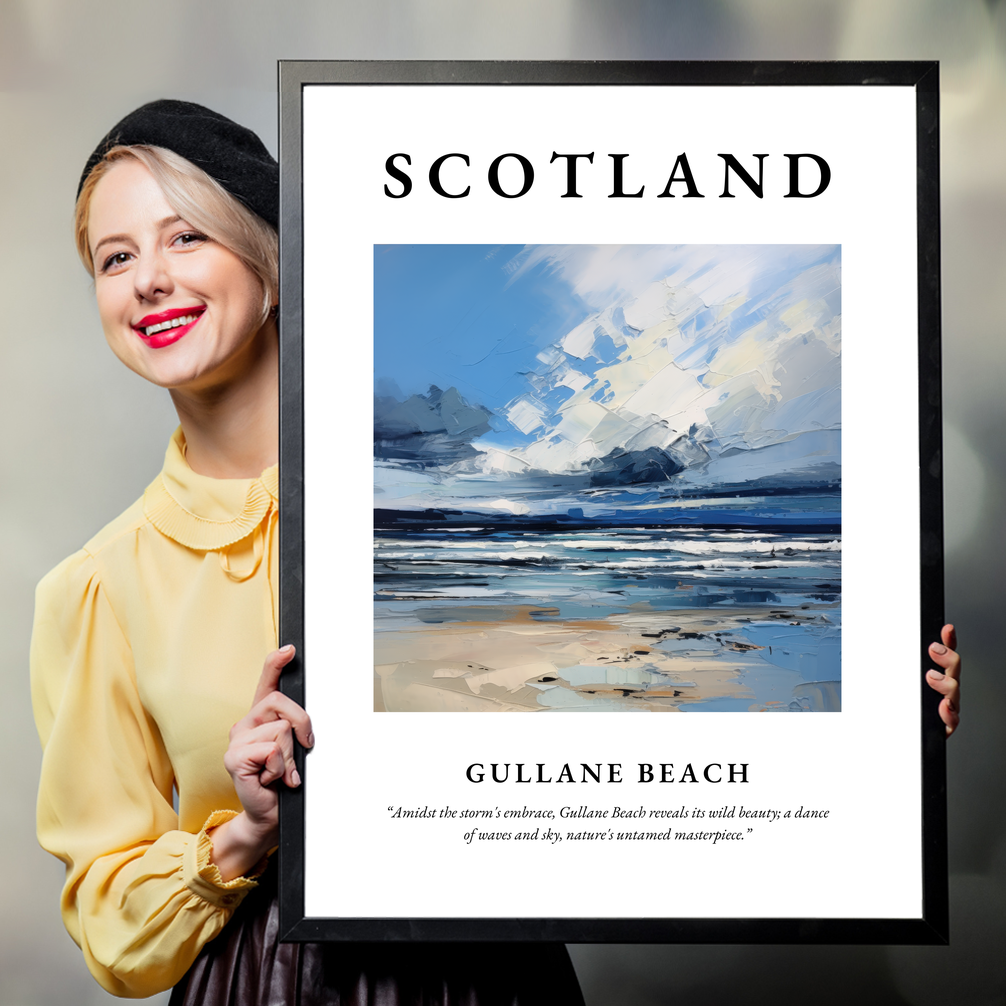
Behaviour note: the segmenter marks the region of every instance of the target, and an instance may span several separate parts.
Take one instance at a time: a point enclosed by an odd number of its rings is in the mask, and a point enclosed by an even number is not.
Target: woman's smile
[[[152,348],[156,349],[172,344],[185,336],[194,326],[206,309],[204,305],[171,309],[155,314],[146,315],[131,327]]]

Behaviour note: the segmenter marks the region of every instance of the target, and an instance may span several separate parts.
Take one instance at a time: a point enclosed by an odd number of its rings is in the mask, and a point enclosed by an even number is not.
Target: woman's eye
[[[207,240],[206,236],[198,232],[191,231],[185,232],[177,236],[174,240],[175,246],[188,247],[205,242]]]
[[[102,266],[102,272],[106,272],[113,271],[128,262],[130,258],[129,252],[119,252],[111,255],[105,260]]]

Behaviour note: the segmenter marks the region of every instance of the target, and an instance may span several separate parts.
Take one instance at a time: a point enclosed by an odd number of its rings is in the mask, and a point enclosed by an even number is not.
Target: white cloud
[[[701,463],[728,448],[754,448],[788,439],[801,432],[837,427],[840,420],[840,267],[836,249],[764,246],[688,247],[658,246],[529,248],[519,259],[515,277],[538,265],[556,272],[596,311],[538,356],[542,365],[532,389],[510,403],[508,417],[525,434],[536,432],[537,442],[508,453],[508,471],[518,459],[532,468],[557,473],[582,471],[585,463],[618,449],[639,450],[654,447],[678,451],[683,463]]]

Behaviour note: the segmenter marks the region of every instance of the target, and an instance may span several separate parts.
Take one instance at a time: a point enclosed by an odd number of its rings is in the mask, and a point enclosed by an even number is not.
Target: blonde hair
[[[169,205],[182,219],[237,255],[259,279],[263,288],[263,324],[278,298],[278,236],[275,229],[243,204],[195,164],[166,148],[144,145],[112,147],[88,174],[76,202],[74,224],[76,245],[79,257],[93,279],[95,271],[88,239],[90,201],[98,182],[117,161],[132,158],[143,164],[150,172],[162,190]]]

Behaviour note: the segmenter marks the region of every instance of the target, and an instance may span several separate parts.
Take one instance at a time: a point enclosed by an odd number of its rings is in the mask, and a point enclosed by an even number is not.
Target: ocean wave
[[[621,553],[625,558],[590,557],[573,551],[551,550],[506,550],[456,551],[452,548],[423,550],[381,549],[376,552],[375,560],[379,562],[400,562],[432,565],[459,564],[537,563],[561,567],[587,564],[601,568],[617,568],[629,565],[642,566],[690,567],[700,563],[712,568],[736,568],[804,566],[830,566],[840,564],[839,550],[823,549],[797,549],[781,546],[774,549],[720,550],[716,549],[686,548],[639,550],[622,549],[610,551]],[[635,558],[629,556],[631,552],[637,552]]]
[[[477,551],[504,546],[515,550],[548,548],[584,550],[637,551],[674,551],[692,553],[701,551],[732,553],[786,551],[841,551],[843,545],[839,539],[830,540],[789,538],[782,540],[767,540],[761,535],[738,540],[737,536],[688,535],[676,534],[658,538],[636,538],[626,535],[591,538],[567,538],[556,535],[529,536],[526,540],[517,539],[501,541],[497,539],[461,541],[451,539],[429,540],[410,540],[379,538],[375,540],[375,549],[402,549],[411,551],[432,550],[452,550]]]

